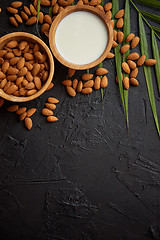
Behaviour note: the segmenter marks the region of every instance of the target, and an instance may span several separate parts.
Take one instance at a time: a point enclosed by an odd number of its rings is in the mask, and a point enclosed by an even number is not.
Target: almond
[[[34,82],[37,89],[40,90],[42,85],[41,82],[40,78],[38,77],[34,77]]]
[[[23,67],[23,69],[22,67],[18,73],[19,78],[20,77],[26,75],[28,71],[29,70],[25,67]]]
[[[125,72],[129,74],[130,73],[130,69],[128,64],[125,62],[122,63],[122,68],[124,71]]]
[[[31,25],[35,24],[37,20],[36,16],[33,16],[27,20],[26,25]]]
[[[69,1],[62,0],[58,0],[58,4],[61,6],[65,7],[71,5],[73,2],[73,0],[67,0]]]
[[[16,85],[20,85],[22,82],[24,78],[23,76],[16,79]]]
[[[21,51],[18,49],[13,49],[13,51],[14,55],[19,57],[20,55],[21,57]]]
[[[0,73],[0,79],[4,79],[6,76],[1,70]]]
[[[131,47],[132,49],[136,47],[138,44],[140,40],[140,38],[136,36],[136,38],[135,36],[131,42]]]
[[[32,89],[28,91],[27,92],[27,96],[29,96],[33,95],[38,91],[36,89]]]
[[[54,104],[49,103],[45,103],[46,108],[50,110],[55,110],[56,109],[56,105]]]
[[[12,7],[7,7],[7,11],[12,14],[14,14],[18,13],[18,10]]]
[[[43,57],[40,51],[35,51],[34,53],[34,57],[39,61],[41,61]],[[33,56],[33,55],[32,54],[32,56]]]
[[[28,110],[27,113],[27,117],[31,117],[36,111],[36,108],[32,108]]]
[[[53,111],[46,108],[43,108],[42,110],[42,114],[46,116],[50,116],[53,115]]]
[[[127,58],[129,60],[137,60],[139,58],[139,54],[135,52],[134,52],[130,54],[129,54]]]
[[[38,20],[41,25],[43,23],[43,19],[44,17],[43,12],[39,12],[39,19]]]
[[[18,74],[19,70],[18,69],[11,66],[8,68],[7,74],[11,75],[15,75]]]
[[[17,14],[14,15],[14,16],[17,22],[19,23],[23,23],[23,21],[21,17]]]
[[[75,73],[75,69],[68,68],[68,77],[72,77]]]
[[[33,65],[28,62],[25,62],[25,68],[26,66],[28,70],[31,71],[33,69]]]
[[[127,60],[127,62],[128,64],[131,69],[135,69],[136,67],[136,63],[135,62],[131,60]]]
[[[119,10],[115,16],[115,18],[122,18],[124,15],[124,9],[120,9],[122,10]]]
[[[47,91],[53,88],[54,84],[51,82],[46,90]]]
[[[51,4],[49,0],[41,0],[41,5],[46,6],[50,6],[50,4]]]
[[[81,92],[81,93],[85,94],[89,94],[92,93],[92,88],[83,88]]]
[[[48,77],[48,71],[45,71],[42,76],[42,82],[46,82],[46,81]]]
[[[30,130],[32,128],[33,122],[32,124],[32,119],[28,117],[26,117],[24,121],[25,121],[25,125],[28,130]]]
[[[116,41],[117,41],[117,34],[118,34],[116,30],[113,30],[113,40]]]
[[[124,33],[120,31],[117,33],[117,35],[118,43],[122,43],[124,38]]]
[[[18,27],[18,24],[15,18],[14,17],[10,17],[9,20],[12,25],[16,27]]]
[[[63,83],[62,84],[65,86],[72,86],[72,81],[70,80],[65,80],[61,82]]]
[[[55,98],[51,97],[49,97],[48,100],[49,103],[53,103],[54,104],[59,103],[59,100]]]
[[[113,41],[112,47],[114,48],[118,46],[117,42]]]
[[[137,66],[142,66],[144,64],[146,57],[147,56],[143,55],[137,60]]]
[[[0,49],[0,57],[3,57],[7,52],[7,51],[2,49],[1,51]]]
[[[4,57],[7,59],[10,59],[14,57],[14,54],[11,52],[7,52]]]
[[[94,84],[94,88],[97,90],[100,89],[101,78],[98,76],[95,78]]]
[[[39,73],[40,69],[40,64],[36,63],[33,64],[32,75],[35,76]]]
[[[112,12],[110,10],[105,13],[107,19],[110,20],[112,19]]]
[[[157,60],[155,59],[148,59],[146,60],[145,61],[145,65],[148,66],[152,66],[156,64],[157,62]]]
[[[7,80],[12,82],[17,80],[17,75],[8,75],[7,78]]]
[[[15,57],[11,59],[10,58],[9,64],[12,65],[16,65],[20,58],[19,57]]]
[[[40,50],[40,46],[36,43],[33,48],[33,52],[38,51]]]
[[[76,79],[74,79],[72,85],[73,89],[76,90],[78,84],[78,80]]]
[[[105,5],[104,7],[105,11],[108,11],[112,9],[112,3],[110,2],[106,4]]]
[[[97,5],[101,3],[101,0],[92,0],[88,3],[92,6],[93,6]]]
[[[83,87],[83,85],[82,81],[79,81],[79,82],[77,86],[77,90],[76,88],[77,92],[81,92]]]
[[[129,82],[131,82],[129,83],[135,86],[138,86],[139,84],[139,82],[134,78],[130,78]]]
[[[5,93],[7,89],[11,86],[11,82],[9,80],[5,85],[3,90],[4,90]]]
[[[129,88],[129,78],[128,77],[124,77],[123,80],[123,84],[125,89],[128,90]]]
[[[13,96],[20,97],[19,91],[18,90],[14,92],[13,95]]]
[[[26,53],[25,52],[24,57],[27,61],[34,60],[34,58],[32,54],[30,53]]]
[[[24,6],[24,12],[29,16],[31,16],[32,15],[30,9],[26,6]]]
[[[0,88],[3,89],[7,82],[7,79],[6,78],[2,80],[0,84]]]
[[[91,79],[92,79],[93,75],[94,74],[83,74],[81,77],[81,78],[83,81],[87,81]]]
[[[35,86],[36,85],[32,82],[31,82],[27,83],[28,84],[24,87],[28,90],[30,90],[34,88]]]
[[[47,119],[48,122],[54,122],[58,121],[58,118],[54,116],[48,116]]]
[[[26,112],[27,108],[26,107],[22,107],[20,108],[16,111],[17,116],[18,115],[20,115],[25,112]]]
[[[51,6],[54,6],[55,3],[57,3],[57,0],[52,0],[51,2]]]
[[[107,58],[110,59],[114,57],[115,55],[112,53],[110,51],[107,55]]]
[[[101,88],[103,88],[107,87],[108,83],[108,78],[105,76],[103,76],[100,84],[101,86]]]
[[[133,70],[132,71],[130,75],[130,78],[136,78],[138,74],[138,68],[137,67]]]
[[[119,18],[116,25],[118,27],[116,28],[120,28],[119,29],[123,27],[124,23],[123,18]]]
[[[131,33],[126,37],[126,43],[130,42],[135,36],[135,34]]]
[[[68,86],[66,86],[67,91],[70,96],[75,97],[76,96],[76,92],[72,87]]]
[[[28,44],[28,42],[26,41],[21,41],[19,44],[19,50],[21,50],[21,51],[25,49],[25,48]]]
[[[22,86],[25,87],[28,83],[28,82],[25,78],[22,83]]]
[[[84,88],[90,88],[94,86],[94,81],[93,80],[90,80],[86,81],[83,85]]]
[[[13,2],[11,3],[11,7],[16,8],[18,8],[22,6],[22,2],[18,1]]]
[[[45,15],[44,17],[44,21],[49,24],[51,25],[52,24],[52,20],[50,16],[49,15]]]
[[[126,45],[122,46],[120,50],[122,54],[126,53],[129,49],[130,47],[130,45]]]
[[[59,6],[56,2],[54,6],[53,7],[52,12],[55,16],[58,12],[59,10]],[[66,2],[67,2],[67,1],[66,0]]]
[[[2,98],[0,98],[0,106],[1,108],[4,103],[4,99]]]
[[[9,107],[8,106],[7,111],[12,112],[16,112],[18,109],[19,108],[18,105],[13,105]]]
[[[3,73],[6,73],[9,67],[10,66],[8,61],[5,61],[2,65],[2,69]]]
[[[33,5],[31,3],[30,5],[30,13],[31,11],[32,15],[37,16],[37,12]],[[36,19],[37,19],[37,18],[36,17]]]
[[[26,118],[27,114],[25,111],[24,113],[23,113],[19,116],[19,120],[22,121]]]
[[[19,90],[19,94],[23,96],[26,96],[27,92],[28,91],[24,88],[20,88]]]
[[[24,21],[28,21],[29,18],[27,14],[23,11],[19,12],[21,13],[21,16]]]
[[[21,57],[17,63],[17,68],[20,70],[24,67],[25,63],[25,58],[23,56],[22,59]]]
[[[108,73],[108,70],[104,68],[98,68],[96,71],[96,75],[103,75]]]
[[[4,62],[4,59],[2,58],[0,58],[0,64],[1,66]]]
[[[15,40],[13,40],[9,42],[5,45],[9,48],[16,48],[18,44],[19,43]]]

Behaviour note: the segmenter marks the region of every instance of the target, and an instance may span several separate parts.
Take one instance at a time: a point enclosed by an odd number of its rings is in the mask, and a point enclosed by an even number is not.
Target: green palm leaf
[[[160,33],[160,28],[153,26],[152,27],[154,31],[155,29],[155,31]]]
[[[140,13],[147,18],[148,18],[155,22],[160,23],[160,16],[154,14],[148,13],[150,12],[142,11],[141,9]]]
[[[136,1],[144,5],[145,5],[156,8],[160,8],[160,1],[154,0],[134,0]]]
[[[158,119],[157,114],[155,101],[153,87],[152,80],[151,71],[150,67],[143,65],[145,76],[148,92],[151,106],[153,115],[155,121],[156,127],[159,135],[160,137],[160,133]],[[147,40],[144,26],[141,15],[139,12],[139,27],[140,41],[141,51],[142,55],[145,54],[147,59],[149,58],[149,54]]]

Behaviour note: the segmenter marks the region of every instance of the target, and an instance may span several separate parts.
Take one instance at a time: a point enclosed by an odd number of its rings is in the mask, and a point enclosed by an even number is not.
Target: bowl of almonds
[[[0,38],[0,97],[10,101],[17,102],[24,102],[32,100],[38,97],[45,92],[50,85],[52,81],[54,72],[54,62],[53,57],[47,45],[39,38],[29,33],[23,32],[15,32],[6,35]]]

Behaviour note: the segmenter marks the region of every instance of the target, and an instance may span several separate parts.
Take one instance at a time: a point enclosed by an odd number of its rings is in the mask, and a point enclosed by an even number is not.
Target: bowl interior
[[[54,72],[54,62],[52,54],[47,45],[39,38],[32,34],[24,32],[15,32],[6,35],[0,38],[0,49],[3,49],[4,45],[8,42],[12,40],[23,41],[21,40],[26,40],[32,43],[38,43],[40,46],[42,51],[46,53],[48,57],[49,66],[50,66],[48,79],[39,91],[32,95],[27,97],[18,97],[11,95],[6,94],[1,88],[0,91],[0,96],[5,99],[10,101],[17,102],[24,102],[32,100],[38,97],[45,92],[52,80]]]
[[[105,59],[112,46],[113,42],[113,28],[105,14],[100,10],[94,7],[88,6],[79,6],[75,5],[77,6],[72,6],[68,7],[57,16],[53,22],[50,29],[49,36],[49,42],[52,52],[59,62],[68,67],[71,68],[79,70],[91,68],[97,65]],[[94,14],[100,18],[105,25],[106,28],[108,33],[108,41],[105,49],[101,56],[92,62],[91,63],[83,64],[75,64],[68,61],[64,58],[62,56],[58,50],[56,46],[55,37],[57,28],[61,21],[68,15],[78,11],[86,11]]]

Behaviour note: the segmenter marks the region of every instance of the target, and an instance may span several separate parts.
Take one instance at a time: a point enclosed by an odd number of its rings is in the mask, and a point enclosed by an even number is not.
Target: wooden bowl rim
[[[46,43],[36,36],[30,33],[26,32],[15,32],[4,35],[0,39],[0,49],[2,49],[4,41],[5,43],[5,44],[9,41],[10,41],[19,37],[20,38],[23,40],[27,39],[36,43],[37,42],[41,46],[48,57],[50,69],[48,78],[46,82],[41,89],[34,94],[30,96],[26,97],[18,97],[11,95],[6,94],[1,88],[0,91],[0,97],[13,102],[25,102],[30,101],[38,97],[44,93],[48,87],[51,82],[53,78],[54,72],[54,63],[53,56],[49,48],[46,44],[44,44]]]
[[[105,14],[100,10],[99,9],[92,6],[89,6],[77,5],[75,6],[70,6],[68,7],[60,13],[57,16],[52,23],[51,26],[49,34],[49,43],[51,50],[53,54],[57,59],[58,61],[67,67],[74,69],[81,70],[88,69],[93,67],[97,65],[105,59],[112,46],[113,42],[113,28],[111,24],[110,25],[109,20]],[[78,12],[76,11],[87,11],[92,13],[96,15],[102,20],[105,25],[107,29],[108,35],[108,42],[104,51],[100,57],[94,61],[90,63],[86,64],[74,64],[68,61],[62,57],[56,47],[55,40],[55,33],[58,26],[61,21],[68,15],[74,12]]]

